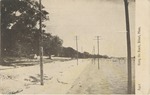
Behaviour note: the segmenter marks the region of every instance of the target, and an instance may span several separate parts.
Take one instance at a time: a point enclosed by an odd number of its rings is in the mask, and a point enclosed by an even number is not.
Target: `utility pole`
[[[76,55],[77,61],[77,66],[78,64],[78,37],[76,35],[76,45],[77,57]]]
[[[42,10],[41,0],[39,0],[39,2],[40,6],[39,4],[40,16],[39,27],[40,33],[38,33],[42,35],[40,36],[39,34],[40,38],[40,69],[41,81],[41,85],[44,85],[43,78],[43,43],[42,45],[43,41],[43,37],[42,26],[42,15],[41,11],[42,13],[41,8]]]
[[[3,1],[0,0],[0,64],[2,64],[2,37],[1,24],[1,2]]]
[[[127,33],[126,31],[127,39],[127,60],[128,64],[127,62],[128,66],[128,94],[131,94],[132,92],[132,71],[131,67],[132,69],[131,58],[131,48],[130,35],[130,29],[129,18],[128,5],[128,0],[124,0],[125,11],[126,23],[126,29]]]
[[[98,50],[98,56],[99,54],[99,39],[100,41],[99,37],[101,36],[97,36],[97,40]]]
[[[83,62],[84,54],[80,57],[82,58],[82,62]],[[83,53],[83,47],[81,47],[81,53]]]
[[[99,65],[99,39],[100,41],[99,37],[101,36],[97,36],[97,41],[98,51],[98,55],[97,53],[98,57],[98,70],[100,68]]]
[[[93,59],[95,65],[95,46],[93,46]]]

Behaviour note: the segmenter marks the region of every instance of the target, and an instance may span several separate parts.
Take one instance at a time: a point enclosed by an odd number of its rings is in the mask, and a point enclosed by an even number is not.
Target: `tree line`
[[[57,36],[52,34],[45,30],[46,25],[42,23],[42,32],[39,31],[39,26],[40,14],[42,14],[42,22],[49,20],[48,14],[49,14],[45,9],[45,8],[42,4],[42,10],[40,13],[39,8],[39,4],[37,1],[33,0],[1,0],[1,16],[2,20],[1,21],[2,45],[2,56],[5,57],[27,57],[31,54],[35,54],[39,55],[39,49],[40,37],[44,38],[43,39],[42,44],[44,50],[44,54],[45,56],[49,56],[50,59],[52,54],[53,55],[63,57],[68,57],[75,58],[77,55],[77,51],[70,47],[63,47],[63,40]],[[92,55],[87,52],[82,53],[78,52],[78,56],[81,58],[93,57],[95,55]]]
[[[24,56],[25,57],[29,56],[31,54],[39,54],[39,46],[40,40],[39,40],[42,35],[43,39],[43,43],[42,44],[44,48],[44,52],[46,55],[51,53],[53,54],[57,53],[54,51],[57,51],[62,45],[62,41],[58,36],[54,36],[51,34],[46,32],[44,29],[46,26],[45,24],[42,24],[42,29],[43,27],[42,34],[39,30],[38,25],[40,18],[40,14],[42,14],[42,22],[49,20],[47,16],[49,14],[45,9],[44,11],[44,7],[42,4],[42,10],[40,13],[39,8],[39,4],[37,1],[33,0],[2,0],[1,3],[1,8],[2,16],[1,14],[2,22],[1,20],[2,34],[2,53],[3,57],[9,56],[18,57]]]

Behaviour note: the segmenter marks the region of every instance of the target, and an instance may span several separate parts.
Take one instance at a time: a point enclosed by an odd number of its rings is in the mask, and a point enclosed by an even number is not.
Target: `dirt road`
[[[13,69],[0,70],[0,80],[1,78],[0,85],[0,93],[3,94],[17,94],[15,93],[24,94],[66,94],[64,93],[73,94],[104,94],[102,93],[108,94],[106,93],[113,94],[111,93],[116,94],[120,93],[126,94],[127,92],[127,68],[125,62],[121,61],[121,62],[117,61],[100,59],[100,65],[99,63],[100,68],[99,71],[97,67],[98,65],[96,60],[94,65],[91,59],[83,59],[85,60],[80,59],[79,61],[79,65],[77,65],[76,60],[66,61],[58,61],[50,63],[44,64],[44,86],[41,86],[40,84],[39,65],[24,67]],[[133,75],[133,79],[134,81],[134,77]]]
[[[119,61],[115,62],[114,62],[111,60],[103,60],[101,59],[99,63],[100,69],[98,69],[98,62],[95,63],[97,64],[89,64],[89,66],[85,69],[74,83],[70,90],[69,89],[68,93],[74,93],[79,94],[77,93],[94,94],[99,94],[97,93],[106,94],[113,94],[111,93],[120,94],[126,94],[127,92],[127,70],[126,66],[127,66],[123,61],[119,63]],[[132,92],[134,93],[134,82],[133,84],[133,88]],[[133,77],[133,82],[134,80],[134,75]],[[133,70],[134,72],[134,69]]]

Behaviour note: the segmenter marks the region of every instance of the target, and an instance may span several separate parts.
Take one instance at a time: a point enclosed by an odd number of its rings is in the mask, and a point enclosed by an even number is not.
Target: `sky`
[[[72,47],[76,50],[76,43],[75,36],[78,36],[78,48],[80,52],[86,51],[90,53],[93,53],[93,47],[95,47],[95,54],[97,54],[97,49],[98,51],[97,45],[96,36],[100,36],[99,47],[99,53],[103,55],[113,56],[118,57],[124,57],[127,55],[126,34],[125,17],[124,4],[123,0],[42,0],[42,4],[45,6],[45,10],[49,11],[49,16],[50,20],[45,22],[43,22],[47,25],[46,30],[46,32],[51,33],[53,34],[51,35],[58,35],[63,41],[63,46],[66,47]],[[129,7],[131,34],[132,54],[133,57],[134,55],[135,49],[134,45],[135,41],[135,12],[135,5],[134,1],[129,3]]]

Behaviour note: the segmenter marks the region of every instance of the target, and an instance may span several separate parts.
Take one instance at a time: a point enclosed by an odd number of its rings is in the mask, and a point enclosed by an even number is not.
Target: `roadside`
[[[14,69],[10,69],[2,70],[0,72],[0,93],[3,94],[55,94],[99,94],[97,93],[106,94],[113,94],[111,93],[120,94],[126,94],[127,92],[127,66],[126,61],[113,60],[109,59],[100,59],[100,68],[98,71],[98,66],[97,61],[93,62],[93,60],[89,59],[79,59],[79,63],[77,66],[77,60],[64,59],[64,60],[55,59],[55,61],[46,61],[46,64],[44,64],[44,84],[42,87],[40,84],[40,67],[39,65],[27,66],[19,67]],[[133,75],[133,94],[134,92],[135,78],[135,74],[134,61],[133,63],[133,67],[132,71]],[[32,63],[27,63],[30,64]]]
[[[39,58],[37,59],[21,58],[7,58],[9,59],[5,59],[4,63],[0,65],[0,70],[13,69],[17,68],[22,67],[30,66],[39,65]],[[46,57],[43,59],[44,65],[46,63],[50,63],[56,61],[54,62],[58,61],[62,61],[60,62],[66,61],[70,61],[74,59],[66,58],[52,57],[52,59],[50,59]]]
[[[23,94],[39,94],[56,93],[60,93],[58,94],[66,93],[68,89],[72,86],[72,84],[74,81],[84,69],[87,65],[87,60],[83,63],[78,66],[76,64],[76,60],[67,61],[65,60],[53,61],[50,63],[44,64],[44,86],[41,86],[40,83],[40,77],[39,73],[40,69],[39,65],[29,66],[27,66],[19,68],[20,67],[13,69],[1,70],[0,75],[0,90],[1,94],[14,94],[18,93]],[[80,59],[79,62],[81,61]]]
[[[101,59],[99,63],[100,67],[100,69],[98,69],[98,65],[97,60],[96,60],[95,64],[90,64],[80,75],[73,84],[71,88],[69,89],[67,93],[70,94],[78,94],[82,93],[87,94],[99,94],[97,93],[104,94],[127,94],[127,65],[125,61],[121,61],[117,60],[113,62],[112,60],[105,60]],[[132,93],[135,93],[135,67],[134,69],[135,64],[133,62],[132,66],[133,66],[132,72],[133,76],[132,75],[133,85]]]

